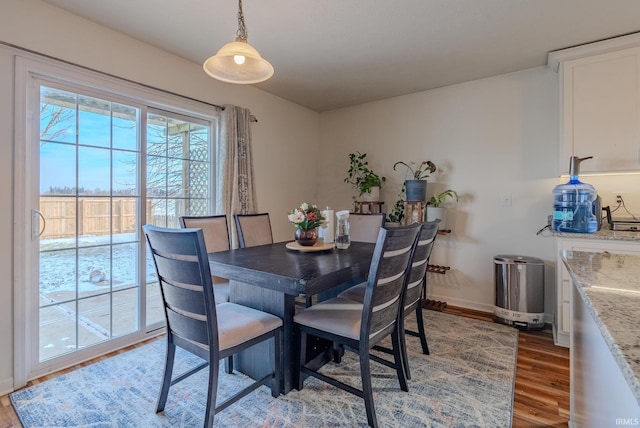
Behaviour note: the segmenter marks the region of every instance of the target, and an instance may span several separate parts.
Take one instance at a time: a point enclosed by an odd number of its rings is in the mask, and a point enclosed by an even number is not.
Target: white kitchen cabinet
[[[623,241],[602,239],[584,238],[570,239],[572,238],[557,238],[556,284],[556,310],[554,326],[554,339],[556,345],[570,347],[571,315],[570,317],[571,297],[571,288],[570,277],[568,272],[562,261],[562,250],[582,251],[593,252],[607,252],[623,254],[633,254],[640,255],[640,241]]]
[[[570,156],[586,157],[593,156],[591,160],[581,163],[581,173],[598,172],[640,171],[640,47],[635,47],[559,62],[561,107],[559,165],[561,174],[568,173]]]

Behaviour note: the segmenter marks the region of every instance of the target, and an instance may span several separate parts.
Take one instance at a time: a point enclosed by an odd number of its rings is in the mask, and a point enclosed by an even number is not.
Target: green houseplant
[[[451,189],[448,189],[438,194],[434,194],[430,199],[426,211],[427,221],[433,221],[438,219],[440,220],[439,229],[446,229],[447,211],[446,207],[442,206],[449,198],[458,201],[458,196],[457,192]]]
[[[394,223],[401,224],[404,217],[404,208],[405,192],[405,188],[403,184],[401,191],[398,195],[398,199],[393,206],[390,213],[388,213],[386,218],[386,222],[390,223]]]
[[[368,166],[367,154],[358,151],[349,154],[350,165],[347,173],[347,177],[344,178],[344,182],[351,184],[359,191],[358,197],[363,197],[368,200],[375,201],[379,200],[379,190],[382,186],[382,183],[386,181],[386,177],[378,175],[372,170]]]
[[[400,165],[405,167],[412,178],[405,180],[406,197],[408,201],[426,201],[427,178],[436,171],[437,167],[432,161],[422,161],[422,163],[398,161],[393,166],[394,171]]]
[[[456,203],[458,200],[458,196],[457,192],[451,189],[448,189],[436,195],[434,195],[430,198],[429,205],[433,207],[440,207],[448,198],[455,199]]]

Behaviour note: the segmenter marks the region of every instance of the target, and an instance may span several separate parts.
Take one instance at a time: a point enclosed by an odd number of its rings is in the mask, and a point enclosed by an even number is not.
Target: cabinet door
[[[581,172],[631,171],[640,169],[640,124],[639,73],[639,49],[635,48],[580,59],[563,64],[563,98],[564,102],[563,115],[563,146],[560,162],[561,171],[568,172],[570,156],[593,156],[593,159],[585,162],[581,165]]]

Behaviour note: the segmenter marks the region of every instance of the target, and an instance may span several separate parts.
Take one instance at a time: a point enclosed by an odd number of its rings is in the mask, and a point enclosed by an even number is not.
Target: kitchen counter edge
[[[609,225],[605,223],[601,229],[594,233],[570,233],[551,231],[552,236],[564,238],[579,239],[613,240],[616,241],[635,241],[640,242],[640,231],[630,231],[610,230]]]
[[[636,398],[640,403],[640,337],[638,333],[640,329],[640,267],[640,256],[624,254],[583,252],[579,251],[563,250],[562,259],[570,274],[578,291],[586,305],[628,384]]]

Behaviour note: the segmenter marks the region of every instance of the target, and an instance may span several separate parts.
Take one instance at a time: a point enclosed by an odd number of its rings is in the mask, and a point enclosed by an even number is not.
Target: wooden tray
[[[286,243],[286,248],[292,250],[296,250],[302,252],[314,252],[331,250],[335,247],[335,243],[329,243],[325,244],[321,242],[317,242],[312,246],[303,246],[294,241]]]

